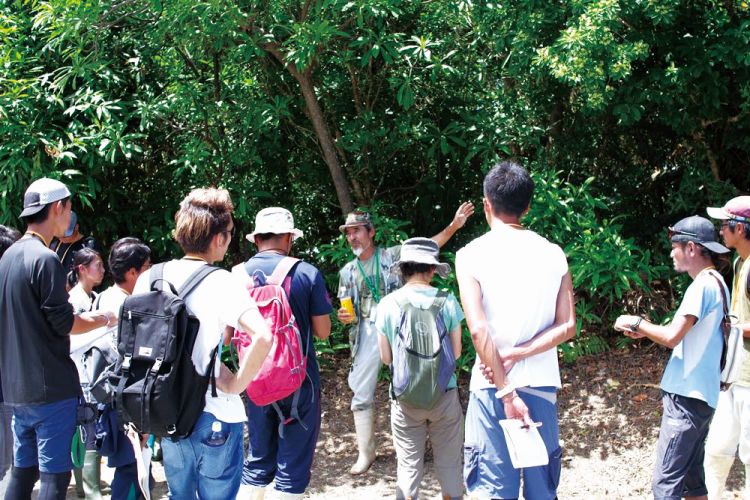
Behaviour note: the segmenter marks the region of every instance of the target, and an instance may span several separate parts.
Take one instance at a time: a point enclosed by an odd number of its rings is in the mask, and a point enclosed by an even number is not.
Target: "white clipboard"
[[[523,427],[524,423],[517,419],[507,419],[498,421],[503,431],[513,467],[517,469],[546,465],[549,461],[548,452],[536,426],[531,426],[527,428]]]

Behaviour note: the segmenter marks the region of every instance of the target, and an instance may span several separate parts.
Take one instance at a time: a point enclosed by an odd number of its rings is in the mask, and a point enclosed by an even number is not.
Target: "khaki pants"
[[[395,400],[391,401],[391,423],[393,439],[397,457],[397,498],[418,498],[420,484],[424,471],[424,459],[426,440],[429,433],[433,450],[435,471],[442,490],[442,495],[460,499],[463,493],[462,472],[463,418],[457,390],[453,389],[446,392],[433,409],[425,410],[412,408]]]

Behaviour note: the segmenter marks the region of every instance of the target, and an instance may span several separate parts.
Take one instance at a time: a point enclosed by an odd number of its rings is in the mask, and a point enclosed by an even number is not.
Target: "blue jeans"
[[[495,397],[495,389],[483,389],[471,393],[466,415],[464,454],[464,478],[468,494],[494,498],[507,499],[519,497],[521,471],[524,477],[524,498],[536,500],[550,500],[556,498],[556,490],[559,483],[561,468],[561,451],[557,416],[556,389],[551,387],[518,388],[517,393],[527,406],[532,420],[544,423],[538,430],[543,440],[549,455],[549,465],[522,469],[513,468],[505,441],[503,432],[497,421],[506,418],[502,402]]]
[[[249,401],[248,406],[248,427],[249,435],[248,456],[245,461],[242,475],[243,483],[255,486],[266,486],[275,480],[275,489],[282,492],[295,494],[304,493],[311,479],[311,469],[321,422],[320,389],[312,387],[312,383],[307,381],[302,385],[297,407],[301,421],[308,429],[303,428],[299,421],[294,420],[285,425],[283,439],[279,434],[279,417],[271,405],[260,407]],[[284,416],[289,417],[293,395],[278,402]]]
[[[211,426],[218,419],[209,413],[203,412],[189,437],[175,441],[162,439],[163,462],[169,490],[169,497],[173,499],[195,499],[197,494],[198,498],[205,500],[213,499],[224,500],[236,497],[240,485],[243,460],[243,423],[222,423],[222,429],[226,436],[226,442],[220,446],[206,445],[212,433]]]
[[[38,467],[40,472],[56,474],[71,471],[73,467],[71,456],[71,442],[75,433],[78,401],[76,397],[51,403],[37,405],[13,406],[14,456],[14,465],[19,468]]]

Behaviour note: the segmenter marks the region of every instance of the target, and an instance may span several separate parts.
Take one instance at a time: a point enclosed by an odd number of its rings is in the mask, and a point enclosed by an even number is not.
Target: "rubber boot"
[[[744,496],[743,498],[747,500],[750,499],[750,465],[745,465],[745,487]]]
[[[73,468],[73,474],[75,485],[76,494],[78,498],[85,498],[85,493],[83,485],[82,468]]]
[[[354,475],[358,475],[367,471],[375,459],[374,426],[374,410],[372,408],[353,412],[359,454],[357,461],[350,469],[350,474]]]
[[[726,480],[734,460],[734,456],[716,455],[706,453],[704,459],[705,484],[707,488],[709,500],[719,500],[724,491]]]
[[[241,484],[237,495],[236,500],[263,500],[265,496],[266,491],[266,487],[255,486],[253,485]]]
[[[101,468],[101,458],[95,450],[87,450],[85,453],[84,465],[82,471],[83,486],[87,500],[101,500],[102,496],[100,488]]]

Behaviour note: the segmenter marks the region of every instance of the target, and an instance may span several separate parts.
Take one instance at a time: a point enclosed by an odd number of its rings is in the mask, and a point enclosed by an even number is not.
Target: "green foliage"
[[[234,198],[237,230],[248,233],[256,211],[271,204],[289,207],[306,236],[296,246],[296,254],[321,264],[333,290],[337,268],[351,256],[338,233],[342,201],[335,196],[331,159],[320,143],[325,131],[331,138],[345,187],[356,205],[377,207],[380,243],[398,241],[407,234],[433,234],[443,228],[461,200],[479,202],[483,172],[500,158],[512,157],[533,168],[540,189],[529,219],[533,228],[561,244],[568,254],[578,297],[578,338],[565,348],[580,354],[603,348],[593,336],[607,337],[612,316],[641,296],[658,298],[651,312],[661,317],[668,301],[659,290],[671,293],[660,232],[664,226],[750,187],[750,9],[742,1],[578,0],[567,2],[514,2],[346,0],[260,2],[256,0],[159,1],[6,0],[0,8],[0,223],[18,226],[22,192],[32,179],[48,174],[70,185],[83,230],[107,245],[123,235],[140,236],[154,248],[158,260],[178,253],[170,234],[177,204],[192,187],[211,185],[227,188]],[[484,228],[480,214],[448,246],[453,250]],[[255,249],[240,237],[230,246],[229,263],[245,258]]]

